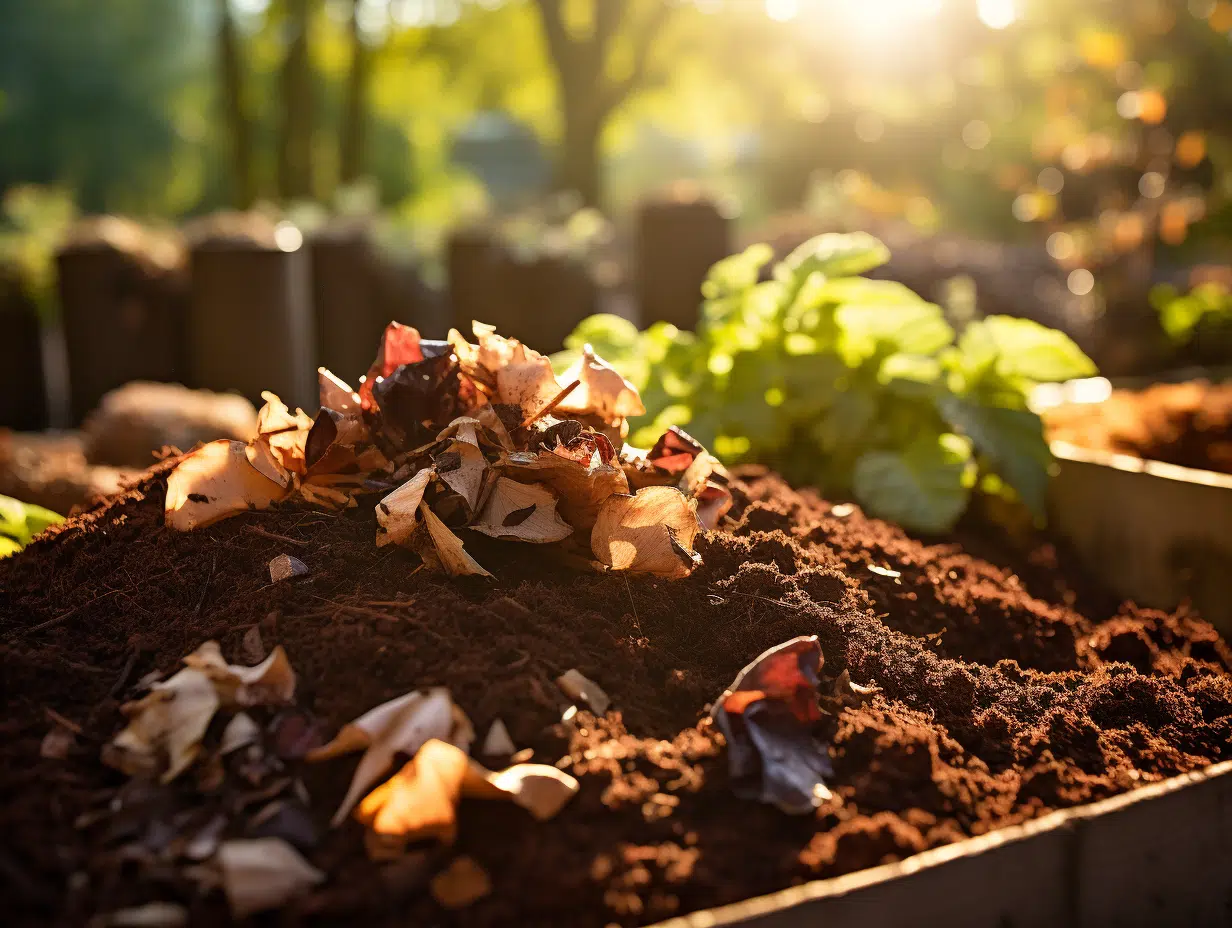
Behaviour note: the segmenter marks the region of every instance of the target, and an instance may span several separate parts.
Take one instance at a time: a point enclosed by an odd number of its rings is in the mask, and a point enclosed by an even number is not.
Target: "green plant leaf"
[[[860,456],[855,465],[853,476],[853,489],[856,497],[870,513],[918,531],[940,533],[950,529],[965,509],[969,500],[973,466],[969,443],[959,436],[947,434],[930,439],[924,437],[902,451],[869,451]]]
[[[848,304],[838,308],[835,319],[840,332],[840,352],[849,365],[856,366],[875,354],[904,353],[918,355],[932,355],[953,342],[954,331],[945,320],[941,309],[933,304],[920,302],[913,304],[889,305]]]
[[[0,535],[13,540],[19,547],[23,547],[50,525],[63,521],[63,517],[43,507],[22,502],[10,497],[0,495]]]
[[[760,276],[761,269],[773,259],[774,251],[768,244],[760,243],[749,247],[745,251],[721,260],[712,266],[702,287],[702,294],[708,300],[714,300],[740,293],[756,284]]]
[[[1065,333],[1044,326],[1031,320],[994,314],[968,327],[983,333],[997,350],[997,370],[1004,376],[1016,376],[1039,382],[1054,382],[1095,375],[1097,371],[1095,365]]]
[[[20,551],[23,546],[13,539],[6,536],[0,535],[0,559],[7,557]]]
[[[796,248],[782,261],[781,268],[799,283],[818,271],[826,278],[850,277],[862,274],[886,263],[890,256],[889,250],[881,241],[866,233],[827,233],[812,238]]]
[[[1017,493],[1036,519],[1045,518],[1049,469],[1052,459],[1044,434],[1040,417],[1029,410],[984,406],[956,396],[946,394],[938,398],[939,411],[950,426],[970,438],[978,451],[989,459],[1000,475]]]

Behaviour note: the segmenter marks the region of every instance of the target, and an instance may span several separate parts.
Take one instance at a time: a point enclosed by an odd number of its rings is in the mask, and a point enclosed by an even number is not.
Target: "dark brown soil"
[[[1232,474],[1232,384],[1212,385],[1204,380],[1176,384],[1156,384],[1142,391],[1117,390],[1103,403],[1062,405],[1043,414],[1049,438],[1066,441],[1079,446],[1189,467]]]
[[[121,724],[118,708],[132,682],[154,668],[168,671],[206,638],[218,638],[228,656],[238,655],[243,632],[258,623],[268,646],[283,644],[300,676],[303,702],[334,728],[390,697],[427,685],[448,685],[481,734],[498,715],[537,761],[562,764],[581,780],[581,793],[553,822],[537,823],[515,806],[466,801],[456,849],[402,866],[398,888],[362,857],[358,824],[330,833],[311,859],[331,874],[331,881],[278,923],[637,925],[885,862],[1232,757],[1232,653],[1209,625],[1195,618],[1127,608],[1117,614],[1074,611],[1076,597],[1044,555],[1015,573],[970,556],[957,544],[925,544],[886,524],[793,490],[771,475],[751,474],[733,531],[699,541],[705,565],[684,581],[576,573],[550,563],[536,547],[468,538],[468,546],[498,580],[451,580],[420,570],[408,551],[376,548],[370,507],[339,516],[303,510],[245,515],[187,536],[161,528],[162,480],[74,519],[0,569],[0,889],[11,924],[81,924],[93,913],[153,899],[180,900],[202,925],[224,918],[219,897],[197,898],[173,877],[109,871],[99,863],[97,836],[73,822],[112,795],[125,779],[100,764],[98,748]],[[802,633],[820,636],[826,686],[842,671],[882,693],[826,716],[823,733],[832,744],[834,798],[811,816],[794,817],[731,795],[722,740],[702,716],[740,668],[765,649]],[[458,914],[442,915],[421,882],[457,853],[473,855],[493,878],[493,894]],[[601,721],[583,711],[566,724],[553,678],[572,666],[601,683],[618,707]],[[308,769],[313,812],[323,825],[343,792],[354,762],[338,760]],[[65,761],[39,759],[49,707],[84,727],[85,736]],[[291,584],[269,585],[267,561],[285,551],[306,561],[313,573]]]

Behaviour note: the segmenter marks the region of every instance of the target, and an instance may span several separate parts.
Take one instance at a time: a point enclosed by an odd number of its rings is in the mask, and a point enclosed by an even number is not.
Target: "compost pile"
[[[1130,455],[1143,459],[1232,474],[1232,384],[1214,384],[1199,380],[1176,384],[1156,384],[1142,391],[1116,390],[1102,403],[1062,405],[1046,411],[1043,416],[1049,438],[1096,450]]]
[[[323,377],[332,398],[314,421],[269,398],[257,439],[167,459],[132,489],[62,523],[0,567],[0,731],[0,876],[12,923],[210,924],[275,906],[283,919],[336,923],[637,925],[881,863],[1232,758],[1232,651],[1197,617],[1115,607],[1067,581],[1047,547],[1007,569],[978,558],[958,543],[930,543],[755,469],[729,476],[678,430],[645,455],[621,447],[623,416],[636,405],[593,356],[522,406],[479,377],[485,398],[434,389],[442,380],[408,378],[405,368],[425,363],[469,380],[467,347],[384,366],[408,332],[391,331],[375,371],[358,393]],[[399,416],[406,434],[391,440],[387,380],[446,406]],[[531,489],[532,501],[490,510],[503,479]],[[560,393],[603,382],[569,414]],[[596,396],[623,397],[624,406],[584,407]]]

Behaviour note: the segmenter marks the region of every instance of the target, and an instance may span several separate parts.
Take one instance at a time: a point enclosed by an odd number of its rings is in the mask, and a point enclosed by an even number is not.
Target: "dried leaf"
[[[361,410],[361,401],[359,395],[347,384],[324,367],[318,367],[319,403],[322,408],[330,409],[344,415],[359,414]]]
[[[192,764],[200,750],[200,743],[220,702],[214,684],[203,670],[187,667],[167,680],[153,685],[151,692],[140,700],[123,705],[122,710],[129,719],[128,725],[114,737],[103,753],[104,762],[132,776],[160,776],[162,783],[170,782]]]
[[[288,843],[278,838],[266,838],[229,840],[221,844],[215,859],[221,872],[222,884],[233,916],[239,918],[281,906],[302,895],[325,879],[325,874],[313,867]]]
[[[221,439],[204,445],[180,462],[168,476],[165,503],[165,519],[168,526],[177,530],[186,531],[206,526],[240,512],[266,509],[286,496],[285,489],[252,466],[247,455],[247,447],[243,442]]]
[[[434,458],[435,469],[438,477],[466,503],[468,516],[478,510],[488,465],[476,442],[469,441],[459,438],[450,441],[446,451]],[[473,437],[473,426],[469,432]]]
[[[262,437],[249,443],[246,448],[246,456],[251,466],[264,476],[285,489],[291,486],[293,479],[293,474],[283,466],[279,457],[275,456],[267,440]]]
[[[386,860],[402,855],[410,841],[435,840],[447,845],[455,842],[457,829],[456,809],[470,762],[465,753],[453,745],[435,739],[427,741],[395,776],[369,794],[357,808],[355,818],[368,829],[365,842],[370,857],[375,860]]]
[[[558,687],[572,700],[585,702],[597,716],[604,716],[612,701],[598,684],[584,676],[577,669],[570,669],[555,680]]]
[[[309,569],[306,564],[297,558],[286,554],[281,554],[269,561],[269,570],[271,582],[276,583],[309,574]]]
[[[454,744],[466,752],[475,738],[474,730],[464,712],[455,705],[447,689],[438,687],[422,691],[415,691],[376,707],[342,728],[335,739],[320,749],[308,753],[307,760],[320,761],[365,748],[365,753],[356,770],[345,798],[332,819],[333,826],[340,824],[358,800],[391,766],[395,755],[399,752],[414,755],[425,742],[434,739]]]
[[[259,436],[266,436],[309,428],[313,422],[302,409],[297,409],[295,414],[291,414],[288,406],[275,394],[270,391],[264,391],[260,394],[266,402],[258,413],[257,424],[257,432]]]
[[[88,928],[181,928],[188,924],[188,911],[181,905],[168,902],[151,902],[144,905],[122,909],[96,916],[88,921]]]
[[[219,700],[224,707],[239,707],[289,704],[294,701],[296,677],[285,651],[280,644],[262,663],[251,667],[229,664],[224,660],[217,642],[208,640],[183,660],[188,667],[200,670],[207,675],[217,690]]]
[[[226,755],[258,741],[260,737],[260,728],[247,713],[239,712],[229,721],[222,734],[219,750],[220,755]]]
[[[377,355],[361,385],[359,393],[363,407],[369,410],[374,404],[373,392],[378,380],[390,377],[400,366],[424,360],[420,334],[416,329],[392,321],[383,332]]]
[[[380,410],[379,422],[382,434],[400,451],[409,451],[430,440],[437,430],[436,424],[451,421],[463,408],[458,365],[450,354],[402,365],[372,387],[372,394]]]
[[[766,651],[744,668],[715,704],[710,715],[726,738],[732,789],[739,796],[770,803],[790,814],[806,814],[831,795],[822,778],[831,773],[827,749],[812,736],[813,725],[821,718],[818,689],[823,656],[816,636],[799,636]]]
[[[557,407],[558,413],[570,413],[578,415],[594,415],[610,424],[622,419],[643,415],[646,411],[635,386],[624,378],[613,368],[594,354],[590,345],[586,345],[579,360],[559,377],[559,381],[562,386],[577,380],[579,384]]]
[[[674,487],[651,486],[640,489],[634,496],[618,495],[609,497],[603,504],[591,534],[591,547],[597,559],[612,569],[648,573],[669,579],[678,579],[689,575],[700,559],[693,551],[693,543],[699,527],[694,506]]]
[[[484,429],[492,435],[500,448],[506,451],[514,451],[514,445],[507,426],[501,418],[494,406],[489,404],[482,407],[476,414],[476,419]]]
[[[351,488],[351,492],[334,488],[328,484],[329,476],[314,476],[301,483],[298,490],[299,494],[306,502],[326,509],[340,510],[357,506],[353,493],[358,492],[356,488]]]
[[[508,477],[520,483],[546,485],[554,492],[558,500],[558,511],[565,521],[583,536],[591,530],[605,501],[615,494],[625,494],[629,492],[628,482],[622,468],[600,462],[597,452],[586,465],[551,451],[513,453],[507,456],[503,468]]]
[[[535,543],[549,543],[559,541],[571,534],[573,530],[556,512],[557,500],[552,492],[540,484],[524,484],[503,476],[498,477],[476,522],[469,526],[472,530],[494,537],[515,539]]]
[[[378,547],[393,543],[407,545],[418,526],[418,509],[429,483],[435,472],[432,468],[425,468],[414,475],[411,479],[382,499],[376,508],[378,527],[376,541]]]
[[[516,746],[512,740],[507,728],[501,719],[497,718],[491,725],[481,748],[481,752],[484,756],[493,757],[510,756],[516,752]]]
[[[253,625],[245,634],[241,643],[241,650],[244,660],[251,664],[256,664],[265,659],[267,655],[261,635],[259,625]]]
[[[305,473],[309,475],[330,474],[356,467],[358,449],[370,441],[369,429],[359,413],[347,415],[323,406],[305,438],[304,449]]]
[[[527,810],[537,821],[546,821],[554,817],[579,790],[578,780],[551,765],[519,763],[497,772],[491,771],[472,761],[469,765],[462,787],[462,796],[485,799],[507,799]]]
[[[62,760],[66,758],[75,744],[76,737],[73,731],[60,724],[55,724],[44,737],[40,745],[40,757],[47,759]]]
[[[421,502],[420,510],[432,542],[435,553],[442,568],[452,576],[474,575],[488,577],[492,576],[465,551],[462,541],[431,511],[425,502]]]
[[[463,856],[455,859],[446,870],[435,876],[430,883],[433,896],[440,905],[448,909],[460,909],[466,907],[491,893],[491,881],[481,866],[469,856]]]

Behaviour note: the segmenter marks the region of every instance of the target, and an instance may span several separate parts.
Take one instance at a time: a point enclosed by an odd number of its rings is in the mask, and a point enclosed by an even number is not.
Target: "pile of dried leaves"
[[[320,412],[313,418],[266,392],[256,437],[250,443],[222,440],[203,445],[183,459],[167,479],[166,522],[175,529],[190,530],[239,513],[294,502],[336,509],[356,506],[367,497],[377,500],[378,545],[398,544],[416,551],[426,563],[455,575],[490,575],[469,555],[457,530],[465,529],[501,539],[548,545],[567,562],[674,578],[687,576],[698,561],[692,545],[698,531],[714,527],[731,504],[727,475],[718,461],[685,433],[671,429],[648,452],[626,446],[627,418],[645,411],[636,389],[589,349],[563,376],[555,376],[548,358],[475,322],[475,345],[453,329],[445,342],[423,340],[415,329],[391,322],[373,364],[356,392],[328,371],[320,369]]]

